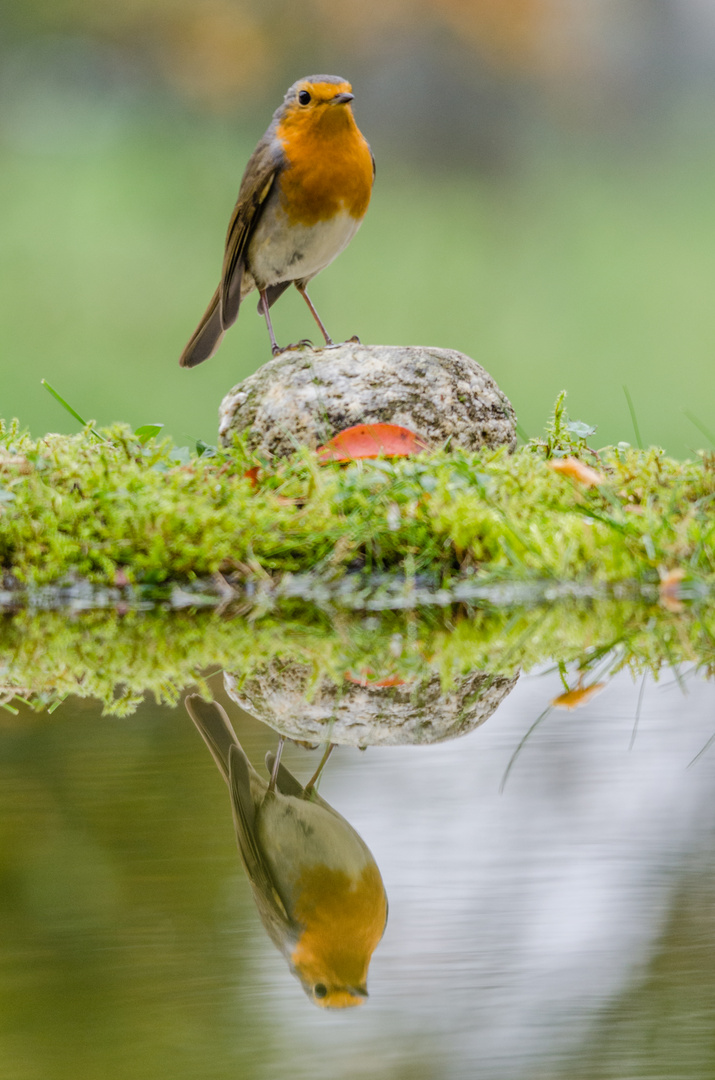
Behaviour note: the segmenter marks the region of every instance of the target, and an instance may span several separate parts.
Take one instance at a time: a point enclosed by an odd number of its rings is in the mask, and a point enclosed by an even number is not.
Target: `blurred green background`
[[[683,456],[711,444],[715,341],[714,82],[715,8],[698,0],[470,0],[367,0],[352,7],[314,0],[295,6],[287,0],[135,0],[130,4],[0,0],[0,417],[16,416],[37,435],[75,425],[39,384],[44,377],[83,415],[99,422],[162,423],[178,442],[216,439],[217,405],[226,390],[270,358],[266,328],[249,301],[216,358],[190,372],[178,369],[179,355],[218,281],[225,230],[245,162],[292,80],[322,70],[349,77],[356,93],[355,113],[378,158],[378,180],[367,220],[349,249],[312,284],[312,297],[336,340],[358,333],[364,342],[438,345],[460,349],[483,363],[509,395],[527,434],[539,433],[558,392],[567,387],[571,415],[599,426],[595,444],[635,439],[623,384],[632,396],[643,441]],[[288,294],[275,309],[276,333],[282,343],[312,333],[313,325],[298,295]]]

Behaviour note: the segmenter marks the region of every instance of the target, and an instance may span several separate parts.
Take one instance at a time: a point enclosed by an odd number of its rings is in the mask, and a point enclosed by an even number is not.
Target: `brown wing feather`
[[[220,302],[221,324],[224,330],[236,321],[240,303],[240,284],[243,272],[245,253],[252,234],[259,220],[263,206],[270,193],[283,158],[269,129],[249,161],[241,185],[237,202],[232,214],[227,233],[220,288]]]
[[[229,784],[229,756],[231,747],[236,746],[240,748],[240,744],[226,712],[218,702],[205,700],[198,694],[187,695],[184,701],[185,707],[188,713],[208,747],[225,781]]]
[[[275,137],[275,128],[278,121],[273,122],[249,160],[241,184],[237,202],[232,214],[228,229],[220,284],[210,302],[198,326],[180,357],[180,366],[193,367],[209,358],[216,352],[225,331],[237,318],[240,303],[245,251],[277,174],[284,162],[282,147]]]
[[[199,324],[182,353],[179,362],[182,367],[193,367],[211,357],[215,352],[223,337],[224,331],[221,325],[219,305],[219,288],[214,294]]]
[[[229,751],[229,787],[238,847],[241,860],[249,880],[260,917],[269,935],[277,947],[287,955],[298,935],[300,929],[289,917],[272,879],[256,838],[256,810],[250,790],[250,765],[241,748],[234,744]]]

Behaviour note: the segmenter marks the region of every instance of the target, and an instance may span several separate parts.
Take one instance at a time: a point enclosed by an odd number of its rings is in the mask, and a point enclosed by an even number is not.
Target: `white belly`
[[[285,216],[279,207],[269,207],[262,216],[248,247],[242,294],[258,286],[263,287],[285,281],[309,280],[336,258],[347,245],[359,227],[360,221],[343,211],[330,220],[310,226],[288,224]]]

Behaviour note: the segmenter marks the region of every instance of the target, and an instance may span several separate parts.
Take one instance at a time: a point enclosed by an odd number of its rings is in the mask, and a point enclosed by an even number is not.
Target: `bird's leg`
[[[268,791],[271,792],[275,790],[279,769],[280,761],[285,740],[283,736],[281,736],[277,747],[270,779],[268,787]]]
[[[263,313],[265,317],[268,331],[270,337],[272,354],[276,356],[282,351],[276,340],[269,312],[269,307],[266,289],[259,289],[262,305]]]
[[[280,347],[276,341],[269,312],[269,307],[266,294],[266,290],[259,290],[261,298],[259,310],[264,314],[271,342],[272,355],[275,357],[285,352],[292,350],[308,348],[312,348],[312,342],[307,339],[303,339],[299,342],[290,344],[284,347]]]
[[[319,779],[324,768],[336,744],[329,743],[315,773],[305,786],[304,791],[305,794],[310,795]]]
[[[333,342],[328,333],[307,293],[306,289],[296,283],[296,288],[307,304],[325,339],[326,345],[333,345]]]

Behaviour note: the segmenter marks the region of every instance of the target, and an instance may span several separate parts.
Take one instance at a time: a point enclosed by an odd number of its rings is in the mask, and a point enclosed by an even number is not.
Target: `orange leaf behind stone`
[[[553,458],[546,463],[552,470],[573,479],[587,487],[596,486],[606,482],[606,477],[602,474],[574,457]]]

